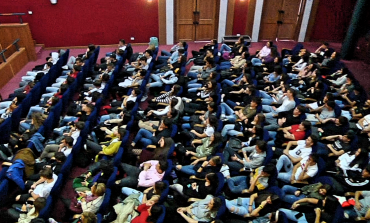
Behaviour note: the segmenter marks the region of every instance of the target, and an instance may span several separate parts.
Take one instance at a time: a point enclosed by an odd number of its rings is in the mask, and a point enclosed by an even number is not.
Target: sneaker
[[[65,66],[62,66],[62,69],[68,70],[69,69],[67,65],[63,65]]]
[[[143,102],[147,100],[148,96],[146,96],[146,95],[142,97],[141,102]]]
[[[220,58],[221,56],[221,52],[218,52],[217,54]]]
[[[192,58],[187,61],[186,66],[190,64],[191,62],[195,60],[195,58]]]
[[[187,100],[187,98],[186,97],[182,97],[182,101],[186,102]]]
[[[226,118],[225,114],[221,114],[220,117],[220,119],[225,119]]]

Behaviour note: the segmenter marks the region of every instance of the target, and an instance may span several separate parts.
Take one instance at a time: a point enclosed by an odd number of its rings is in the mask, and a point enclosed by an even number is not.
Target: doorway
[[[272,1],[264,1],[259,38],[261,40],[296,40],[298,36],[299,25],[303,11],[305,0],[274,0]]]
[[[216,38],[218,29],[218,18],[219,0],[175,0],[175,10],[176,32],[175,41],[202,41],[214,39]]]

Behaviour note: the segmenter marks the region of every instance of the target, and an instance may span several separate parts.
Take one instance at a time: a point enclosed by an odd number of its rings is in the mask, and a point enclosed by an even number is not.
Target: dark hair
[[[208,90],[210,92],[214,92],[217,86],[217,83],[215,79],[211,79],[213,80],[210,80],[206,83],[211,83],[212,85],[212,87],[210,88],[207,87],[206,90]]]
[[[258,122],[254,124],[257,125],[262,125],[265,121],[266,118],[264,114],[263,113],[259,113],[257,114],[258,120]]]
[[[296,95],[296,91],[292,88],[288,88],[287,91],[290,91],[292,94],[294,98]]]
[[[219,209],[222,205],[222,200],[218,197],[213,197],[213,202],[214,200],[213,206],[211,210],[212,211],[216,212],[216,211],[220,210]]]
[[[138,61],[143,61],[147,62],[147,58],[146,57],[142,57],[138,59],[140,60]]]
[[[174,118],[178,115],[178,111],[175,109],[171,109],[171,112],[170,113],[172,118]]]
[[[70,76],[69,75],[66,79],[66,81],[67,85],[68,85],[72,84],[75,80],[76,79]]]
[[[94,44],[90,44],[89,43],[88,48],[91,53],[93,53],[92,50],[93,52],[96,48]]]
[[[124,39],[120,39],[119,41],[124,44],[126,43]]]
[[[271,57],[275,57],[279,55],[277,50],[275,46],[274,48],[271,44],[270,50],[271,49],[270,55]]]
[[[166,117],[163,119],[163,124],[169,128],[172,126],[172,120],[170,118]]]
[[[181,49],[178,49],[178,53],[183,54],[185,53],[185,50],[183,48],[179,48]]]
[[[214,127],[215,131],[216,129],[218,124],[218,120],[216,116],[212,115],[211,115],[208,117],[209,121],[209,125],[213,127]]]
[[[163,210],[162,206],[158,205],[159,204],[154,204],[151,209],[151,211],[150,209],[151,215],[147,217],[146,222],[157,222],[158,219],[161,215],[163,211]]]
[[[362,150],[361,151],[359,155],[354,158],[355,159],[350,162],[349,166],[352,167],[357,164],[358,164],[359,168],[363,169],[367,163],[368,157],[368,153],[366,149],[360,148],[358,148]],[[358,150],[353,150],[349,153],[352,155],[356,153],[357,151]]]
[[[309,136],[311,138],[313,145],[316,145],[319,139],[318,138],[316,135],[313,134]]]
[[[170,107],[173,108],[178,104],[179,100],[175,97],[171,99],[170,103]]]
[[[65,138],[64,139],[66,144],[70,146],[74,145],[73,144],[74,139],[70,136],[65,136]]]
[[[135,104],[135,102],[131,101],[127,101],[126,104],[125,109],[126,107],[126,111],[130,111],[134,108]],[[138,89],[135,90],[136,93],[136,90],[140,90]]]
[[[258,107],[261,103],[262,102],[260,97],[255,97],[253,96],[251,100],[252,101],[256,103]]]
[[[140,95],[141,94],[141,90],[137,88],[138,89],[133,89],[134,92],[135,90],[135,95]],[[126,101],[126,103],[127,103],[127,102]]]
[[[214,156],[211,158],[217,167],[219,165],[222,164],[222,160],[220,156]]]
[[[78,65],[74,65],[73,68],[75,71],[81,71],[82,69],[82,67]]]
[[[327,101],[326,105],[327,103],[327,107],[328,106],[333,109],[334,109],[334,108],[336,104],[334,101]]]
[[[94,105],[90,104],[86,104],[86,107],[90,109],[91,109],[92,112],[94,109]]]
[[[208,104],[211,109],[212,107],[212,111],[216,111],[218,107],[217,103],[212,101],[213,102],[211,102]]]
[[[113,172],[113,164],[107,160],[102,160],[100,161],[100,165],[99,167],[103,174],[107,177],[109,177]]]
[[[299,105],[296,107],[302,115],[303,114],[306,112],[306,108],[304,106],[300,105]]]
[[[47,167],[45,169],[44,167],[41,171],[40,169],[40,176],[48,179],[52,179],[53,177],[53,172],[51,168]]]
[[[212,94],[211,93],[210,98],[212,98],[213,102],[217,102],[218,100],[218,95],[216,94]]]
[[[221,144],[223,139],[222,135],[220,135],[222,134],[218,132],[214,132],[214,138],[213,142],[209,145],[209,147],[213,147],[213,149],[212,153],[214,153],[217,146]]]
[[[52,62],[48,62],[45,64],[49,67],[52,67],[53,65],[53,63]]]
[[[262,139],[263,137],[264,131],[262,126],[260,125],[255,125],[254,128],[255,128],[255,132],[256,138]]]
[[[207,57],[206,59],[206,63],[207,62],[213,67],[215,67],[215,63],[213,58]]]
[[[338,206],[339,204],[340,206],[338,199],[332,195],[328,195],[326,198],[325,204],[324,208],[323,208],[326,213],[330,213],[333,214],[335,213]]]
[[[126,129],[124,128],[119,128],[118,131],[121,141],[122,140],[126,133]]]
[[[302,122],[302,124],[304,127],[306,131],[311,129],[311,122],[310,122],[306,120]]]
[[[172,96],[176,96],[180,90],[181,88],[181,86],[177,84],[175,84],[173,90],[173,92],[169,94]]]
[[[56,160],[61,162],[62,164],[66,159],[66,157],[64,153],[62,152],[56,152],[54,156]]]
[[[173,145],[174,143],[173,139],[171,137],[162,138],[164,139],[164,147],[159,149],[160,148],[155,149],[154,152],[153,159],[156,160],[157,160],[168,157],[167,156],[168,152]]]
[[[214,187],[215,189],[218,185],[218,175],[215,173],[209,173],[204,177],[210,181],[210,185]]]
[[[267,165],[263,167],[262,171],[269,174],[270,175],[274,174],[276,171],[276,166],[274,164],[271,163],[267,164]]]
[[[334,100],[334,96],[331,92],[327,92],[329,93],[326,93],[326,98],[327,96],[328,101],[333,101]]]
[[[348,124],[348,118],[344,116],[340,116],[339,118],[338,116],[338,120],[341,126],[342,125]]]
[[[265,141],[261,140],[257,140],[256,145],[257,147],[258,145],[258,148],[262,151],[266,151],[267,149],[267,145]]]
[[[163,191],[167,188],[167,184],[162,181],[159,181],[155,182],[154,186],[155,192],[157,195],[161,195]]]
[[[347,138],[351,141],[353,141],[353,139],[354,139],[356,135],[354,131],[352,130],[348,130],[348,132],[346,134]]]
[[[162,159],[160,160],[159,161],[160,168],[162,171],[166,171],[168,167],[168,163],[167,160],[163,159]]]
[[[39,213],[46,205],[46,198],[42,197],[37,197],[39,198],[35,199],[34,204],[33,204],[35,209],[35,213]]]
[[[151,50],[146,50],[145,53],[147,53],[151,56],[153,56],[153,51]]]
[[[310,156],[312,160],[316,163],[318,163],[319,159],[319,156],[315,153],[311,153]]]

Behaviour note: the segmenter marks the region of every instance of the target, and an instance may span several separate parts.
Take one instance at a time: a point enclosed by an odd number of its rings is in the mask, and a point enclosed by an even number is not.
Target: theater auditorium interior
[[[0,222],[39,223],[71,222],[76,223],[128,222],[139,223],[306,223],[333,223],[370,222],[370,13],[370,0],[110,0],[101,1],[37,0],[0,1]]]

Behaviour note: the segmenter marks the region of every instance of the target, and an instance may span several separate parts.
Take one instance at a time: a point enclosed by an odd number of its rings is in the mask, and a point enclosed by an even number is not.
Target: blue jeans
[[[266,143],[270,146],[275,146],[274,142],[276,138],[277,132],[275,131],[268,131],[269,133],[270,138],[271,138],[273,139],[269,141]]]
[[[238,105],[234,102],[230,100],[228,100],[227,99],[226,104],[233,108]]]
[[[287,218],[292,221],[300,223],[307,223],[307,221],[304,213],[302,214],[304,215],[297,219],[296,216],[296,215],[300,213],[301,212],[299,212],[292,210],[281,208],[278,210],[281,211],[286,214]]]
[[[248,185],[247,183],[248,177],[246,176],[237,176],[227,179],[227,183],[229,188],[232,193],[239,194],[245,189],[248,189]]]
[[[128,196],[132,194],[140,194],[140,197],[139,195],[138,199],[141,203],[143,199],[143,193],[140,191],[127,187],[122,187],[121,191],[123,194]]]
[[[257,58],[253,58],[251,61],[253,66],[261,66],[262,65],[262,61],[261,60]]]
[[[42,107],[36,106],[32,106],[29,111],[27,115],[27,119],[30,119],[31,118],[33,113],[36,112],[44,113],[44,108]]]
[[[224,61],[223,63],[222,61],[219,67],[220,70],[226,70],[231,68],[232,66],[230,62],[228,61]]]
[[[12,103],[12,101],[2,101],[4,102],[0,102],[0,109],[5,109],[9,107]]]
[[[192,165],[185,165],[187,166],[182,166],[182,167],[180,171],[186,174],[191,175],[195,175],[196,173],[195,169],[194,171],[194,166]]]
[[[69,122],[73,122],[77,120],[78,118],[79,117],[71,116],[65,116],[62,121],[60,125],[63,126],[67,124]]]
[[[187,77],[194,79],[197,79],[198,77],[197,78],[198,72],[188,72]]]
[[[276,166],[278,173],[278,179],[282,180],[283,182],[290,183],[290,179],[293,171],[293,164],[289,158],[285,155],[282,155],[278,160]],[[282,168],[283,167],[286,172],[281,172]]]
[[[162,50],[161,53],[162,55],[167,56],[171,56],[171,53],[165,50]]]
[[[233,81],[226,79],[221,82],[221,86],[224,88],[227,86],[233,86],[235,83]]]
[[[235,122],[236,120],[236,115],[234,114],[234,110],[229,107],[226,103],[221,103],[221,114],[226,116],[225,117],[231,122]]]
[[[231,50],[231,47],[225,44],[222,44],[220,50],[218,51],[222,54],[224,51],[231,52],[232,48]]]
[[[274,102],[272,97],[269,95],[264,91],[260,91],[262,90],[258,91],[260,92],[260,96],[262,97],[262,105],[271,105],[272,102]]]
[[[343,211],[345,212],[343,213],[348,214],[349,218],[350,219],[354,219],[358,217],[362,217],[360,216],[359,216],[355,210],[353,209],[355,208],[350,208],[352,209],[347,209]]]
[[[151,138],[153,135],[153,133],[148,130],[144,129],[140,129],[136,136],[134,140],[135,144],[140,141],[143,145],[144,147],[148,147],[147,146],[152,144],[152,142]]]
[[[287,203],[292,204],[296,201],[306,197],[306,196],[301,193],[299,196],[294,195],[294,194],[298,189],[299,188],[289,185],[284,185],[282,189],[283,194],[282,199],[283,201]]]
[[[182,124],[181,128],[184,130],[187,129],[191,129],[191,125],[189,123],[186,123]]]
[[[284,58],[282,61],[283,66],[287,65],[288,63],[289,65],[289,59],[288,58]]]
[[[160,87],[164,84],[163,83],[161,80],[159,75],[157,74],[151,74],[150,77],[153,81],[154,79],[154,82],[149,83],[150,86],[148,87]]]
[[[54,93],[58,92],[59,88],[57,87],[47,87],[46,90],[47,93]]]
[[[240,216],[244,216],[244,215],[249,213],[248,211],[250,198],[239,198],[237,199],[231,200],[225,200],[226,206],[230,212],[236,214]],[[242,200],[241,201],[241,205],[239,207],[238,203],[237,205],[238,199]],[[255,204],[253,202],[252,209],[254,209],[255,208]]]
[[[222,137],[226,137],[226,135],[235,136],[242,133],[242,132],[234,130],[235,126],[235,124],[228,124],[224,126],[221,133]]]

